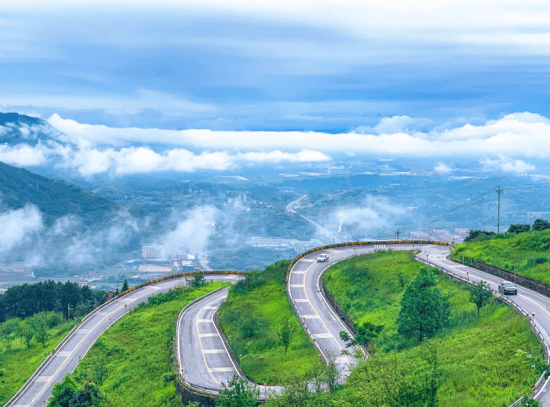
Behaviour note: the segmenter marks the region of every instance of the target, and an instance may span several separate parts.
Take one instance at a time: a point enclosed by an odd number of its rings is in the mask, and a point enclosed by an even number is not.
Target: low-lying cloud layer
[[[88,125],[54,115],[47,120],[51,125],[62,132],[57,138],[59,143],[39,141],[33,144],[0,145],[0,161],[21,166],[44,165],[56,165],[75,169],[83,176],[105,173],[115,176],[165,171],[188,172],[208,170],[223,171],[249,165],[326,162],[331,161],[334,154],[415,156],[438,157],[478,157],[486,168],[519,173],[532,171],[534,166],[520,158],[528,157],[543,158],[550,156],[550,120],[540,115],[525,112],[506,115],[500,119],[487,121],[481,125],[466,124],[455,127],[450,124],[436,124],[427,119],[402,116],[383,118],[377,126],[358,128],[348,133],[332,134],[316,132],[218,131],[201,129],[173,130],[129,128],[111,128],[101,125]],[[442,162],[433,169],[439,173],[451,172],[452,168]]]
[[[357,239],[371,238],[382,230],[387,231],[391,231],[394,226],[398,221],[402,221],[408,214],[407,210],[401,205],[392,204],[389,199],[383,197],[367,196],[359,206],[344,206],[338,207],[331,211],[327,217],[331,230],[344,233]]]
[[[115,262],[132,252],[139,251],[142,244],[159,244],[164,246],[167,253],[189,252],[198,255],[208,250],[210,236],[215,232],[218,221],[223,221],[223,216],[219,210],[211,206],[198,207],[187,211],[174,211],[172,216],[153,227],[149,218],[136,218],[125,210],[120,210],[112,214],[109,224],[86,225],[80,217],[70,215],[59,218],[50,226],[46,226],[40,209],[33,205],[29,204],[22,208],[0,213],[0,228],[4,231],[0,236],[0,262],[11,261],[22,261],[34,267],[68,267],[72,269],[82,267],[98,266]]]

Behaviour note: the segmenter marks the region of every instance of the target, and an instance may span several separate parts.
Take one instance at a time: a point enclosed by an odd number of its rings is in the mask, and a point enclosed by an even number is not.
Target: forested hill
[[[118,205],[103,197],[83,189],[65,181],[43,177],[26,170],[10,166],[0,162],[0,213],[10,210],[22,208],[29,203],[35,205],[40,209],[47,224],[51,224],[55,219],[70,214],[77,215],[90,222],[95,222],[103,220],[115,210],[119,209]]]

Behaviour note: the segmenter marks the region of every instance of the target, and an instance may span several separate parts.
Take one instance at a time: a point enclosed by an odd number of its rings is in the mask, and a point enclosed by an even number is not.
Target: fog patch
[[[212,206],[203,206],[186,211],[174,211],[168,222],[173,227],[167,233],[157,239],[156,243],[164,246],[165,253],[170,254],[174,254],[186,249],[196,254],[202,253],[207,250],[210,237],[215,233],[216,225],[220,212],[218,209]]]
[[[37,234],[43,230],[44,226],[42,214],[36,206],[27,203],[23,208],[9,211],[5,213],[0,214],[0,229],[3,233],[0,233],[0,253],[6,253],[11,251],[17,247],[34,239]]]
[[[383,197],[367,196],[359,205],[338,207],[329,213],[328,220],[329,228],[337,233],[345,234],[353,239],[375,238],[382,233],[387,237],[393,233],[393,229],[407,216],[407,211],[404,206],[392,204],[388,199]]]

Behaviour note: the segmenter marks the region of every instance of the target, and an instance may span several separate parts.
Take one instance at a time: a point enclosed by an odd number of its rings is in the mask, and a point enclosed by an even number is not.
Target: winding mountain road
[[[291,269],[287,288],[289,297],[301,322],[324,358],[335,363],[344,379],[355,362],[352,351],[347,354],[341,353],[346,347],[339,335],[340,331],[347,331],[346,326],[328,304],[320,289],[322,275],[331,265],[350,257],[379,250],[421,250],[416,259],[442,268],[448,273],[477,282],[483,279],[495,292],[500,278],[448,260],[449,247],[427,244],[421,245],[403,244],[387,245],[382,242],[377,244],[338,247],[322,250],[301,258]],[[235,375],[243,375],[227,344],[215,323],[215,313],[226,297],[228,289],[224,289],[197,301],[183,310],[178,320],[177,333],[177,356],[181,374],[187,386],[207,394],[215,394]],[[153,295],[185,284],[185,278],[166,281],[145,287],[116,300],[89,316],[55,353],[41,370],[36,372],[22,392],[6,405],[11,407],[40,406],[50,397],[53,386],[74,369],[92,345],[107,328],[136,305]],[[506,298],[530,314],[532,319],[543,337],[546,344],[550,344],[550,299],[520,286],[517,295]],[[536,391],[536,398],[546,406],[550,406],[550,386],[545,382]],[[207,275],[208,280],[235,282],[239,277],[231,275]],[[259,386],[262,399],[271,391],[280,391],[279,387]],[[329,262],[316,262],[317,256],[323,252],[329,255]]]
[[[78,364],[98,338],[115,322],[140,303],[144,302],[153,295],[168,291],[173,288],[186,285],[186,278],[179,278],[161,282],[141,288],[107,304],[89,314],[83,322],[65,338],[61,345],[35,373],[17,394],[7,403],[4,407],[43,407],[51,395],[53,387],[76,368]],[[210,275],[205,279],[220,281],[234,281],[237,276],[227,275]]]

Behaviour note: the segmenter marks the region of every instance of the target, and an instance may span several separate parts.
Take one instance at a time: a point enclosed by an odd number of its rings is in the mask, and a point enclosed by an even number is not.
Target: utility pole
[[[499,184],[499,188],[494,190],[498,193],[498,206],[497,225],[497,234],[501,233],[500,232],[499,230],[500,222],[500,195],[504,190],[501,189]]]
[[[401,232],[399,229],[395,232],[397,242],[399,240],[399,236],[401,233]]]

